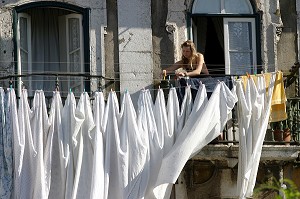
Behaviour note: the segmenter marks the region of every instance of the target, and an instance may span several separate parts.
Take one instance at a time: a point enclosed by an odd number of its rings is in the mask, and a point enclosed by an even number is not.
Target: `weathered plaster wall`
[[[13,49],[13,40],[12,19],[12,10],[3,8],[1,9],[0,10],[0,76],[4,76],[13,72],[14,68],[14,61],[12,49]],[[1,82],[0,86],[7,86],[7,82]]]
[[[128,1],[118,0],[118,17],[119,39],[119,56],[120,78],[121,83],[120,87],[120,91],[128,90],[132,94],[131,96],[133,101],[137,102],[140,90],[143,88],[152,88],[153,82],[153,59],[152,55],[153,51],[152,46],[151,14],[151,0],[143,0],[145,1],[136,0]]]
[[[262,60],[262,64],[265,70],[266,71],[270,72],[274,71],[278,69],[277,50],[277,45],[280,38],[278,30],[282,27],[282,23],[280,15],[276,15],[276,10],[280,9],[279,0],[270,1],[268,0],[261,0],[258,9],[263,12],[262,21],[261,44]]]

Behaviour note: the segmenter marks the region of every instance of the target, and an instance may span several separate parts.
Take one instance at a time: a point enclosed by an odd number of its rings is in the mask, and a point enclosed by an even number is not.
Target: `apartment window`
[[[213,0],[208,2],[204,0],[195,0],[192,7],[191,20],[191,37],[196,44],[199,51],[204,54],[205,61],[211,73],[220,74],[226,74],[243,75],[250,72],[251,74],[259,72],[261,68],[257,67],[258,63],[257,56],[259,53],[256,48],[257,44],[257,38],[256,21],[257,15],[253,14],[253,9],[249,0]]]
[[[85,50],[88,46],[88,41],[84,40],[83,14],[79,12],[57,7],[49,7],[32,6],[22,10],[17,13],[17,35],[16,39],[17,53],[17,70],[19,75],[38,73],[49,73],[49,75],[43,76],[31,76],[19,78],[19,91],[23,85],[28,89],[29,96],[33,95],[35,90],[40,89],[44,90],[46,95],[52,95],[52,92],[55,88],[56,77],[50,74],[60,73],[73,74],[86,73],[88,69],[85,64],[87,55],[85,55]],[[59,76],[59,87],[62,95],[65,96],[69,90],[73,91],[75,95],[79,95],[86,88],[85,85],[87,85],[83,77],[67,76]]]

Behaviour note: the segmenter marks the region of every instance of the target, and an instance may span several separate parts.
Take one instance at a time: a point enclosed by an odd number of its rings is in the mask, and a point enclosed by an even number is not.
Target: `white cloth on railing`
[[[124,158],[122,154],[120,154],[120,144],[119,131],[120,119],[121,115],[119,111],[118,99],[117,98],[115,92],[110,92],[108,98],[106,108],[107,120],[105,128],[105,141],[106,145],[105,150],[105,161],[104,165],[105,179],[105,188],[104,192],[105,194],[104,199],[113,198],[122,198],[123,193],[122,184],[123,174],[120,172],[119,163]]]
[[[93,115],[96,127],[95,138],[94,136],[93,145],[94,154],[93,161],[92,177],[91,182],[91,190],[90,199],[93,199],[104,198],[104,152],[103,131],[103,120],[105,108],[105,104],[104,97],[102,92],[95,92],[95,97],[93,105]]]
[[[177,96],[176,90],[173,86],[173,88],[170,88],[168,96],[167,105],[167,117],[168,121],[169,131],[168,138],[169,136],[169,142],[171,142],[172,147],[175,141],[175,140],[179,133],[178,130],[178,124],[180,111],[179,102]]]
[[[91,181],[93,174],[91,171],[93,170],[93,163],[94,153],[93,144],[95,137],[96,130],[89,96],[87,92],[83,92],[80,97],[76,110],[75,115],[77,120],[83,120],[79,128],[74,130],[73,139],[77,139],[74,143],[78,143],[73,145],[74,155],[77,159],[76,172],[75,179],[78,180],[78,185],[77,192],[73,192],[73,198],[81,199],[84,198],[90,198],[91,188]]]
[[[50,130],[54,131],[53,132],[52,153],[51,158],[52,156],[51,177],[51,184],[50,188],[49,199],[63,199],[65,194],[66,171],[67,162],[65,152],[69,150],[66,148],[65,139],[61,129],[62,120],[61,115],[63,107],[61,97],[59,92],[53,92],[53,95],[49,117],[51,124]]]
[[[224,83],[220,81],[217,85],[210,99],[202,111],[195,111],[191,114],[184,127],[171,150],[164,158],[158,174],[158,178],[156,182],[156,187],[154,191],[157,198],[164,198],[165,194],[163,190],[160,189],[169,183],[175,183],[178,177],[186,162],[190,159],[192,154],[198,152],[206,145],[214,139],[220,134],[224,127],[228,119],[228,115],[234,106],[237,100],[236,98]]]
[[[13,147],[12,143],[13,135],[13,114],[4,114],[7,113],[11,113],[11,112],[15,105],[11,99],[11,95],[9,92],[6,96],[3,88],[0,88],[0,199],[10,199],[12,194],[13,186]]]
[[[110,92],[106,104],[102,93],[95,93],[93,112],[88,94],[82,93],[77,106],[74,94],[70,91],[63,107],[59,92],[54,92],[48,119],[45,103],[45,97],[42,92],[37,90],[31,110],[28,103],[27,91],[23,89],[17,114],[16,109],[14,90],[7,91],[8,96],[12,96],[12,108],[10,113],[5,112],[18,119],[12,121],[14,140],[14,198],[46,198],[50,188],[49,198],[89,198],[120,199],[143,198],[147,199],[158,198],[168,198],[173,184],[177,178],[187,160],[197,153],[207,144],[219,135],[223,129],[229,112],[237,100],[224,83],[219,83],[208,102],[205,86],[201,83],[194,104],[192,100],[189,85],[185,89],[184,105],[179,106],[176,90],[171,88],[168,97],[167,108],[162,89],[159,90],[154,104],[149,90],[141,90],[136,112],[128,92],[123,93],[120,107],[115,91]],[[154,186],[164,184],[167,186],[160,186],[157,198],[153,193]]]
[[[76,169],[78,169],[78,163],[73,150],[73,145],[78,143],[77,142],[76,137],[74,137],[75,128],[76,129],[80,128],[80,127],[83,121],[79,119],[76,119],[75,113],[76,107],[76,101],[73,93],[69,93],[65,102],[65,104],[62,111],[62,117],[61,134],[63,137],[64,153],[63,157],[67,163],[66,167],[65,198],[73,198],[76,196],[73,194],[77,192],[77,185],[78,181],[79,180],[75,181]],[[75,191],[73,190],[76,189]]]
[[[239,138],[240,142],[238,170],[237,187],[237,194],[240,199],[252,196],[257,174],[257,172],[261,155],[262,147],[269,119],[272,95],[276,73],[272,73],[271,80],[269,85],[265,85],[265,81],[264,76],[258,76],[257,87],[251,77],[247,81],[245,92],[243,89],[244,86],[241,81],[237,80],[236,92],[239,99],[237,109],[239,121]],[[268,93],[266,93],[266,86],[268,87]]]

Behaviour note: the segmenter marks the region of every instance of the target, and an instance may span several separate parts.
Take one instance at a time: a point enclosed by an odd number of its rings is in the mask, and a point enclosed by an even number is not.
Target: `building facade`
[[[0,4],[0,76],[17,75],[13,80],[14,85],[19,91],[24,85],[32,95],[35,89],[42,89],[50,93],[55,88],[56,74],[60,74],[58,79],[61,92],[66,94],[70,88],[78,94],[84,90],[91,92],[101,89],[105,91],[112,89],[119,91],[128,90],[132,95],[133,101],[137,101],[139,91],[143,88],[158,88],[161,78],[161,70],[179,60],[181,55],[180,44],[187,39],[193,40],[199,52],[204,53],[206,64],[212,74],[223,74],[242,75],[248,73],[253,74],[280,70],[287,71],[295,62],[299,61],[300,36],[300,2],[295,0],[180,0],[163,1],[159,0],[109,0],[97,1],[93,0],[45,1],[3,0]],[[187,164],[186,168],[175,186],[172,198],[233,198],[236,185],[238,146],[226,145],[224,146],[209,146]],[[264,148],[258,181],[270,174],[280,177],[284,176],[295,179],[299,172],[294,166],[298,153],[298,148],[293,146],[272,146]],[[291,95],[299,96],[298,91],[290,90]],[[2,86],[8,86],[9,80],[1,81]],[[43,75],[27,76],[34,73],[40,73]]]

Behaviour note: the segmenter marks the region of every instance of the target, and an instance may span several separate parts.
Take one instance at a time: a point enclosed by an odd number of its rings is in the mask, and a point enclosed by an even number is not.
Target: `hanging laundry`
[[[276,73],[273,73],[271,77],[269,85],[265,85],[266,81],[264,76],[259,76],[257,80],[258,87],[256,86],[254,81],[251,77],[247,79],[247,83],[245,91],[244,90],[242,81],[238,80],[237,83],[236,90],[239,101],[238,102],[237,110],[239,118],[239,139],[240,141],[238,174],[237,185],[238,183],[237,192],[237,196],[242,199],[252,196],[255,183],[264,139],[269,119],[271,104],[271,97],[272,97]],[[268,93],[266,93],[266,87],[268,87]]]
[[[50,188],[49,199],[64,199],[65,193],[66,174],[67,160],[65,153],[68,149],[66,149],[66,140],[63,135],[61,127],[62,121],[62,117],[61,117],[63,106],[60,94],[59,92],[53,92],[53,96],[52,100],[51,107],[49,114],[49,119],[51,124],[50,131],[53,131],[52,153],[50,158],[52,158],[51,165],[51,184]]]
[[[104,127],[105,131],[105,141],[106,145],[105,148],[105,161],[104,168],[105,180],[104,199],[122,199],[123,195],[123,190],[122,185],[124,177],[122,176],[124,175],[120,170],[120,161],[124,158],[120,153],[120,146],[119,127],[121,115],[119,111],[118,99],[117,98],[115,92],[109,92],[108,98],[106,106],[105,115],[107,115],[107,122],[104,122],[106,126]]]
[[[83,122],[83,118],[77,118],[75,114],[76,106],[76,101],[73,92],[69,92],[62,111],[62,121],[61,129],[60,138],[63,139],[62,143],[64,149],[62,153],[63,158],[67,164],[66,170],[65,189],[65,198],[69,199],[76,198],[77,191],[79,178],[79,169],[81,166],[82,160],[79,155],[79,160],[78,158],[78,154],[80,146],[81,146],[82,140],[76,136],[75,132],[78,132]],[[77,152],[74,150],[77,149]]]
[[[12,125],[13,121],[11,113],[13,104],[11,102],[13,101],[10,99],[11,95],[9,90],[6,96],[4,90],[4,89],[0,87],[0,199],[10,199],[12,195],[13,185],[13,149],[12,145],[13,131]]]
[[[92,143],[94,153],[93,160],[93,167],[91,172],[92,174],[91,184],[90,199],[93,199],[104,198],[104,151],[103,132],[104,128],[103,127],[103,120],[105,108],[105,104],[104,97],[102,92],[95,92],[94,98],[95,96],[93,107],[93,115],[96,127],[95,132],[95,136],[93,140],[93,145]]]
[[[51,173],[51,161],[50,157],[52,152],[52,147],[53,131],[51,132],[49,131],[51,123],[50,122],[48,116],[47,108],[45,100],[44,92],[38,89],[35,93],[33,101],[33,106],[30,113],[30,121],[32,133],[33,142],[35,149],[37,153],[34,159],[36,166],[31,168],[35,168],[34,173],[35,178],[34,181],[34,187],[33,198],[38,198],[42,199],[44,198],[48,198],[49,194],[50,187]]]
[[[282,121],[287,119],[286,106],[286,100],[287,102],[284,86],[283,77],[283,73],[280,71],[279,70],[276,74],[276,76],[273,94],[272,99],[271,109],[270,116],[270,122],[275,122]]]
[[[155,198],[152,191],[155,185],[155,181],[157,177],[160,165],[163,157],[164,135],[159,132],[156,125],[154,113],[152,97],[148,89],[144,91],[141,91],[138,104],[139,121],[138,125],[142,132],[148,133],[147,137],[149,142],[148,147],[148,161],[145,167],[145,172],[143,178],[143,184],[146,188],[145,199],[150,198],[148,199]],[[147,178],[149,180],[146,182]]]
[[[21,133],[19,129],[19,120],[17,106],[15,91],[14,89],[10,89],[7,91],[7,95],[6,116],[6,120],[12,122],[8,125],[7,123],[7,129],[11,129],[13,138],[13,168],[12,166],[13,174],[13,190],[12,197],[16,199],[19,199],[21,196],[20,187],[21,181],[23,157],[24,153],[25,141],[25,134]]]
[[[141,138],[145,144],[147,150],[144,168],[141,174],[141,178],[139,186],[139,191],[140,195],[145,196],[146,194],[147,189],[150,177],[150,162],[151,164],[150,157],[151,157],[150,138],[153,133],[157,133],[157,130],[155,120],[153,113],[153,106],[152,102],[148,102],[147,97],[148,90],[141,90],[140,93],[138,100],[137,119],[137,124],[140,134]]]
[[[193,104],[192,96],[191,91],[191,85],[190,87],[189,85],[185,87],[185,92],[181,105],[179,119],[178,123],[178,127],[177,131],[180,132],[181,132],[185,124],[189,117],[192,110]]]
[[[162,89],[159,89],[157,93],[157,94],[154,106],[154,115],[158,133],[158,135],[162,137],[161,138],[163,145],[163,155],[165,155],[170,149],[172,147],[173,143],[171,140],[167,118],[166,102],[165,101],[164,94]]]
[[[83,92],[80,97],[77,107],[75,111],[75,119],[78,121],[82,121],[80,126],[74,129],[73,136],[73,146],[74,158],[77,159],[76,169],[75,167],[76,172],[74,181],[73,198],[81,199],[84,198],[90,198],[91,188],[91,181],[93,173],[91,172],[93,168],[93,161],[94,157],[93,143],[95,138],[96,130],[89,96],[87,92]]]
[[[145,166],[147,159],[148,148],[147,147],[147,140],[143,139],[142,138],[137,125],[137,117],[132,101],[128,92],[125,92],[124,94],[122,106],[123,110],[123,115],[121,119],[120,137],[127,137],[128,151],[121,151],[124,153],[128,153],[128,157],[127,162],[128,160],[127,168],[125,167],[122,169],[127,169],[128,173],[127,174],[128,178],[123,181],[125,182],[123,199],[128,199],[134,198],[138,199],[144,197],[144,188],[140,189],[140,184],[142,181],[142,176]],[[120,148],[124,148],[124,146]]]
[[[170,88],[168,96],[167,105],[167,118],[169,130],[169,132],[165,137],[165,144],[166,146],[164,148],[165,154],[169,152],[170,148],[172,147],[175,141],[175,137],[177,137],[179,133],[178,130],[178,124],[180,111],[178,98],[176,93],[176,89],[173,87],[174,88]],[[171,147],[167,147],[167,146],[171,146]]]
[[[223,82],[220,82],[216,87],[210,99],[205,107],[202,112],[196,112],[192,115],[190,115],[189,119],[183,129],[175,143],[170,151],[164,158],[161,165],[155,187],[154,192],[157,198],[163,198],[164,192],[160,188],[166,184],[175,182],[188,159],[191,158],[191,154],[198,152],[206,145],[218,136],[224,127],[228,119],[228,115],[234,106],[237,100],[233,94]],[[195,147],[197,150],[196,152]]]

